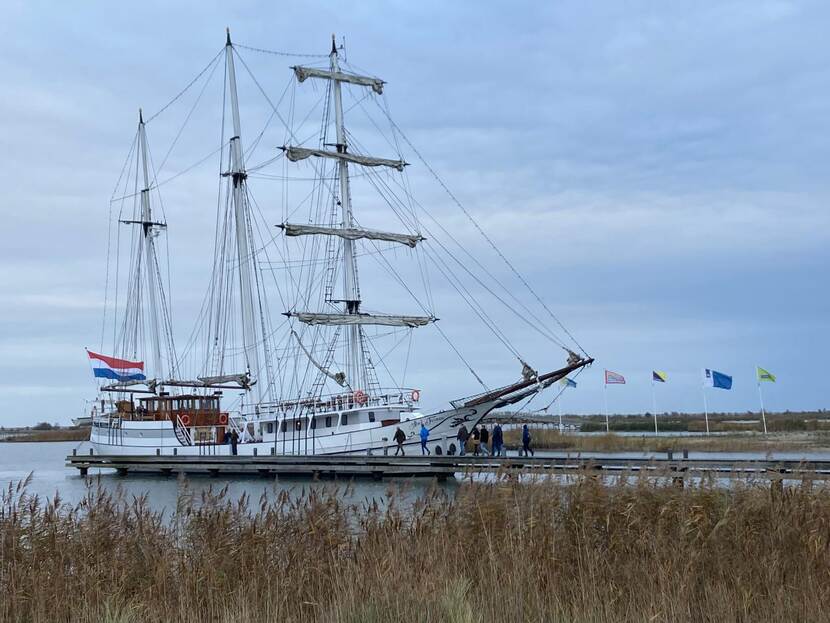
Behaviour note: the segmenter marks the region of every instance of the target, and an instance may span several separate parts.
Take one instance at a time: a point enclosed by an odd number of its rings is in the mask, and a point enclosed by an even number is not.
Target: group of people
[[[476,424],[470,432],[463,423],[456,436],[459,446],[459,456],[465,456],[467,444],[471,440],[473,449],[473,453],[476,457],[481,454],[485,455],[502,456],[505,451],[504,446],[503,430],[500,424],[496,423],[490,432],[483,423],[480,428]]]
[[[487,455],[502,457],[505,452],[502,426],[496,423],[490,432],[483,423],[480,427],[475,424],[470,432],[463,423],[459,429],[456,436],[459,446],[459,456],[465,456],[467,443],[472,439],[473,452],[474,456]],[[522,428],[522,448],[518,454],[526,456],[535,455],[531,445],[532,438],[527,423]],[[405,455],[404,446],[406,435],[399,426],[392,439],[397,443],[395,456]],[[429,430],[422,422],[419,433],[422,455],[431,455],[428,445]]]

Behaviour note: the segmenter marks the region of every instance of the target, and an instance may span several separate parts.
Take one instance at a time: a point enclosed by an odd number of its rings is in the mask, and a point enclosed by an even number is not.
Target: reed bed
[[[618,451],[643,451],[662,452],[688,450],[723,452],[761,452],[830,449],[830,436],[825,432],[799,433],[778,433],[767,436],[725,435],[706,437],[670,436],[666,437],[640,436],[624,436],[616,434],[584,435],[563,434],[555,429],[532,428],[531,432],[533,449],[609,452]],[[505,430],[504,437],[506,445],[511,448],[521,448],[521,430]]]
[[[435,489],[411,504],[393,487],[383,499],[347,505],[338,489],[275,494],[258,500],[230,500],[225,490],[196,496],[183,493],[174,514],[151,511],[147,497],[132,498],[91,488],[83,502],[71,507],[56,499],[45,501],[27,495],[24,483],[4,491],[0,515],[0,619],[4,621],[213,621],[226,623],[248,621],[452,621],[565,621],[569,622],[670,621],[826,621],[830,598],[830,493],[821,487],[777,490],[742,482],[723,490],[710,483],[684,488],[643,480],[607,484],[587,477],[565,483],[555,480],[524,481],[502,478],[493,483],[470,483]]]

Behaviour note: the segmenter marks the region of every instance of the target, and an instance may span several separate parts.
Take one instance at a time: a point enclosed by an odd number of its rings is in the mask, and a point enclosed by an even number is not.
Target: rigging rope
[[[314,54],[292,53],[281,51],[270,50],[266,49],[243,45],[238,43],[234,43],[233,47],[244,49],[255,52],[285,57],[306,58],[328,58],[329,54]]]
[[[204,68],[189,82],[187,86],[183,89],[158,111],[146,119],[145,120],[145,124],[149,123],[164,112],[171,106],[191,88],[211,66],[224,51],[224,45]]]
[[[466,217],[497,254],[526,288],[541,305],[583,354],[587,356],[587,353],[575,338],[565,327],[558,318],[508,259],[504,255],[479,225],[460,201],[452,192],[443,180],[425,159],[406,135],[394,121],[385,109],[377,105],[392,126],[396,130],[425,167],[451,199],[462,211]]]

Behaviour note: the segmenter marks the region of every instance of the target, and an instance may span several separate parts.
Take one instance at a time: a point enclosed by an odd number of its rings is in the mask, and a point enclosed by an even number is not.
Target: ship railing
[[[259,405],[259,415],[290,412],[312,414],[322,412],[330,412],[370,407],[399,406],[413,407],[420,400],[420,390],[412,388],[382,388],[370,394],[358,391],[292,400],[284,400],[271,403],[263,403]]]

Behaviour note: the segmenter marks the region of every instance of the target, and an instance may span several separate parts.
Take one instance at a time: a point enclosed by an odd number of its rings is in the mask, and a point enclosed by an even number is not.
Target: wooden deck
[[[83,476],[91,469],[112,469],[125,476],[132,473],[220,475],[301,476],[318,478],[365,477],[379,479],[391,477],[424,477],[442,479],[473,473],[591,473],[599,475],[638,474],[682,480],[691,477],[817,480],[830,479],[830,459],[805,461],[736,459],[729,460],[676,458],[666,455],[649,458],[634,458],[609,455],[584,457],[577,454],[561,454],[528,458],[513,456],[500,458],[486,457],[431,456],[339,455],[251,456],[118,456],[73,454],[67,457],[67,466],[77,468]]]

